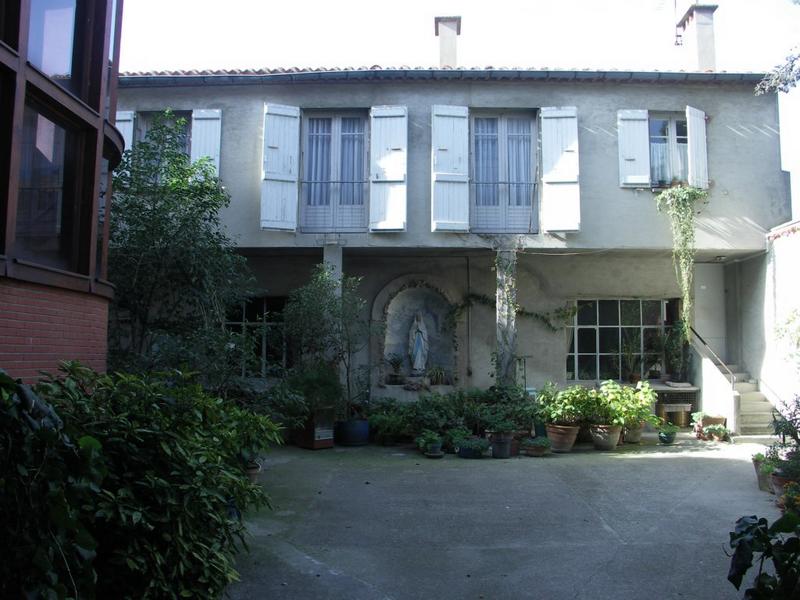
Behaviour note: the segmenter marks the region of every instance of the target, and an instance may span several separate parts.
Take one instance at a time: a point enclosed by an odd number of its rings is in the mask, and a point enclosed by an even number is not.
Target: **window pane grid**
[[[566,371],[567,379],[585,380],[622,379],[646,376],[651,368],[662,363],[664,319],[664,300],[578,300],[573,325],[569,330],[569,342]]]

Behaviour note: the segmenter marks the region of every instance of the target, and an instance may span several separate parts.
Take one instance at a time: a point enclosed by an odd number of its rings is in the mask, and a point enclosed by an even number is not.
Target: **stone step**
[[[745,382],[736,382],[734,385],[734,389],[743,395],[754,392],[758,392],[758,385],[753,383]]]
[[[739,365],[735,364],[728,364],[726,363],[727,370],[731,370],[730,371],[735,373],[739,372],[743,372],[743,371]],[[719,364],[721,363],[715,363],[721,371],[725,372],[726,370]]]
[[[772,418],[771,414],[757,413],[741,413],[739,420],[739,427],[762,427],[772,432]]]
[[[739,430],[740,435],[758,435],[771,436],[773,433],[771,427],[767,428],[760,426],[740,425]]]
[[[735,372],[734,370],[733,374],[734,374],[735,381],[740,382],[749,382],[751,378],[749,373],[747,372]]]
[[[759,391],[750,391],[746,392],[740,392],[741,400],[740,405],[742,405],[753,402],[765,402],[771,405],[764,394]]]

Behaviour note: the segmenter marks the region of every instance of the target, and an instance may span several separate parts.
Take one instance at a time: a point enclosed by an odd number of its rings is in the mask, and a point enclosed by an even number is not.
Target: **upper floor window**
[[[685,116],[651,116],[649,120],[651,183],[656,186],[668,186],[675,182],[688,182],[688,130]]]
[[[534,188],[534,157],[535,121],[531,115],[477,115],[472,118],[472,229],[476,231],[531,231],[531,226]]]
[[[365,229],[366,225],[366,201],[368,185],[367,170],[367,120],[365,115],[352,114],[330,115],[315,115],[311,113],[304,119],[303,154],[303,174],[301,183],[302,199],[301,226],[307,230],[323,230],[340,231]]]
[[[687,106],[684,113],[650,112],[646,110],[618,110],[618,128],[620,185],[624,187],[666,187],[681,183],[705,189],[709,184],[706,144],[706,117],[703,111]]]
[[[146,139],[157,118],[168,118],[171,123],[181,120],[185,152],[190,155],[193,161],[206,157],[210,158],[219,173],[220,163],[221,123],[221,110],[217,109],[169,110],[169,116],[164,115],[166,111],[117,111],[115,125],[124,137],[126,150],[131,148],[134,144]]]

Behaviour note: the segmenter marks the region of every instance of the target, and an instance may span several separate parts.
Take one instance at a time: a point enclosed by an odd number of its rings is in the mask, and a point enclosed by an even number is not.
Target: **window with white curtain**
[[[533,228],[532,213],[535,185],[534,175],[535,155],[535,120],[532,114],[477,114],[472,117],[471,147],[472,161],[471,192],[473,208],[472,213],[472,228],[476,231],[529,231]]]
[[[366,227],[367,163],[367,118],[365,114],[321,114],[309,113],[304,117],[302,184],[302,225],[305,230],[336,231],[359,230]]]
[[[651,115],[649,120],[651,184],[658,186],[668,186],[675,182],[686,182],[688,178],[688,133],[685,115]]]

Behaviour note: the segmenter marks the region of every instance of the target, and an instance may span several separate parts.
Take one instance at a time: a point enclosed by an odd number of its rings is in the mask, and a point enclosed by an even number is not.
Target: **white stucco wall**
[[[409,107],[408,198],[408,229],[406,233],[336,234],[349,247],[487,247],[489,242],[477,235],[430,232],[430,169],[431,105],[450,104],[479,108],[535,109],[544,106],[576,106],[578,113],[581,195],[581,232],[564,236],[532,235],[523,237],[523,246],[534,248],[619,248],[668,249],[671,245],[666,217],[657,213],[651,190],[620,189],[618,179],[617,110],[634,108],[682,112],[687,104],[705,111],[707,116],[708,158],[712,186],[709,205],[703,209],[697,223],[697,247],[702,253],[732,255],[764,248],[764,232],[788,218],[789,208],[785,184],[780,172],[777,103],[773,96],[754,96],[750,84],[659,84],[591,82],[573,83],[554,82],[408,81],[382,81],[374,82],[273,84],[269,85],[140,88],[123,86],[119,91],[119,110],[145,110],[211,108],[222,109],[221,177],[233,200],[223,219],[243,247],[319,247],[324,242],[320,234],[268,232],[259,229],[263,107],[265,102],[295,105],[304,108],[367,108],[390,103]]]

